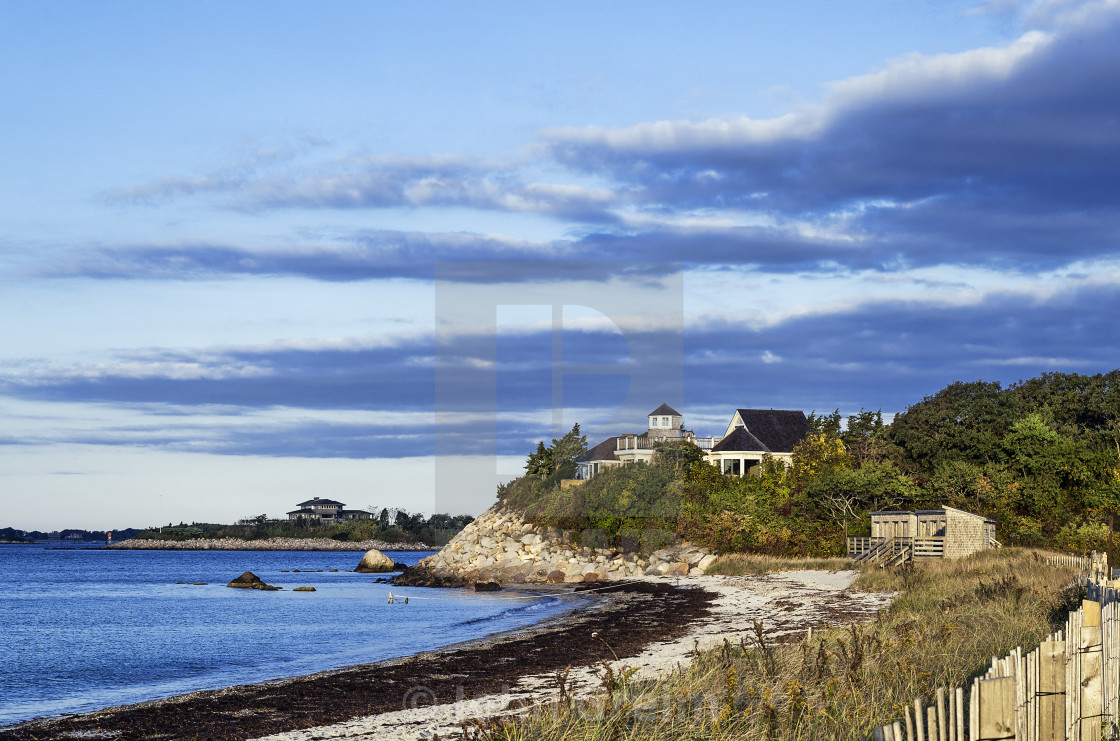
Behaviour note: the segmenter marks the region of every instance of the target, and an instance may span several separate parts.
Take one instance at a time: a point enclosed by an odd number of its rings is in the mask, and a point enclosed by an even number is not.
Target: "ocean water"
[[[299,675],[406,655],[534,623],[571,609],[572,603],[555,597],[534,597],[509,592],[477,593],[467,590],[408,589],[374,582],[380,575],[345,573],[359,562],[360,552],[238,552],[62,550],[38,545],[0,545],[0,726],[36,717],[82,712],[188,692]],[[223,586],[246,570],[285,591],[234,590]],[[388,552],[394,560],[410,565],[429,553]],[[388,592],[410,596],[409,604],[388,604]],[[315,593],[296,593],[292,587],[315,586]]]

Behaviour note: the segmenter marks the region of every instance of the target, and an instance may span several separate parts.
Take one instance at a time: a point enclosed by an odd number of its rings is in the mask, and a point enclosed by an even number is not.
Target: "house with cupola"
[[[649,462],[653,457],[658,443],[672,441],[692,442],[705,451],[706,460],[727,475],[742,476],[757,473],[765,456],[786,461],[791,460],[794,446],[811,431],[805,413],[799,410],[735,409],[722,436],[697,437],[693,431],[685,428],[682,414],[667,404],[663,404],[647,415],[647,428],[644,432],[612,436],[592,447],[577,463],[577,480],[587,480],[604,469],[636,462]]]

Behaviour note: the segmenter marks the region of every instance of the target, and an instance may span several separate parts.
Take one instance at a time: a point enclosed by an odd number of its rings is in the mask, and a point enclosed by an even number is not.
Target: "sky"
[[[1048,372],[1102,373],[1116,368],[1120,297],[1120,0],[891,0],[671,3],[593,3],[9,2],[0,9],[0,490],[5,525],[23,529],[116,528],[280,515],[315,495],[367,507],[479,514],[534,447],[579,423],[591,441],[646,427],[645,413],[668,401],[698,435],[718,435],[739,407],[894,414],[956,380],[1013,382]]]

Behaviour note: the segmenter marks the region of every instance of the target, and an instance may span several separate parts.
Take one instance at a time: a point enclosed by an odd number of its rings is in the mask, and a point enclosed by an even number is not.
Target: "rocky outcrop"
[[[293,588],[293,592],[314,592],[316,591],[315,587],[309,586],[301,586]]]
[[[327,538],[271,538],[255,540],[247,540],[232,538],[208,539],[196,539],[176,541],[132,538],[105,546],[109,549],[120,550],[252,550],[275,551],[367,551],[373,549],[384,551],[402,551],[435,550],[424,543],[392,543],[376,540],[353,542],[338,541]]]
[[[282,590],[282,587],[280,587],[266,584],[257,576],[251,572],[247,571],[226,585],[226,587],[272,591]]]
[[[582,547],[573,544],[574,533],[539,527],[527,522],[517,513],[498,504],[469,524],[438,553],[422,560],[396,579],[397,583],[421,586],[469,586],[478,582],[517,583],[542,582],[567,583],[622,579],[648,575],[699,575],[715,558],[697,546],[684,543],[657,550],[647,555],[615,549]]]
[[[395,564],[393,560],[386,556],[376,549],[371,549],[365,553],[354,571],[360,573],[381,573],[390,572],[395,570]]]

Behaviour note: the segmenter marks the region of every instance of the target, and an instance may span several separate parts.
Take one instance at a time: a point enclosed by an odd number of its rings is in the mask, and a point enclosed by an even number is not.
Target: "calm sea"
[[[0,545],[0,726],[40,716],[80,712],[188,692],[287,677],[401,656],[530,624],[567,611],[572,603],[557,598],[454,590],[409,589],[374,583],[379,576],[344,572],[358,563],[360,552],[207,552],[63,550],[36,545]],[[226,588],[224,584],[247,570],[286,590],[273,592]],[[413,564],[428,553],[390,552],[395,561]],[[409,604],[387,604],[389,590],[410,597]],[[315,586],[315,593],[295,593],[293,586]]]

